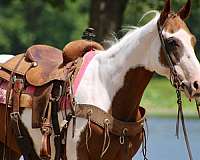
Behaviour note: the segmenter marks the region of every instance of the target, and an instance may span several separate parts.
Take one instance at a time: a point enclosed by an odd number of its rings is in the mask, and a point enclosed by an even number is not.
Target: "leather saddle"
[[[92,49],[103,50],[103,47],[99,44],[95,42],[91,41],[83,40],[77,40],[67,44],[62,51],[56,48],[46,45],[34,45],[27,49],[26,53],[20,54],[12,58],[5,63],[0,64],[0,79],[3,79],[9,82],[11,79],[11,73],[15,71],[15,76],[20,78],[25,79],[26,86],[31,86],[35,87],[35,91],[32,95],[31,93],[32,101],[31,103],[30,100],[31,98],[23,94],[21,97],[26,97],[20,104],[31,104],[33,109],[32,116],[32,128],[36,128],[40,127],[41,123],[42,112],[46,106],[47,106],[50,92],[49,87],[51,82],[56,81],[60,81],[64,82],[67,78],[69,71],[74,67],[72,62],[78,58],[83,56],[84,54]],[[28,99],[29,99],[29,102],[22,102]]]
[[[50,159],[51,155],[50,137],[52,125],[55,135],[54,139],[56,152],[55,159],[60,159],[61,153],[60,146],[61,148],[61,135],[59,126],[58,121],[57,112],[59,108],[60,102],[59,100],[67,97],[66,95],[69,89],[66,83],[70,83],[66,80],[70,77],[69,76],[76,68],[78,62],[79,57],[83,57],[84,54],[89,51],[95,49],[99,50],[103,50],[103,47],[99,44],[93,41],[83,40],[79,40],[68,43],[64,48],[63,51],[53,47],[46,45],[34,45],[27,49],[27,51],[12,58],[6,62],[0,65],[0,89],[6,91],[6,103],[10,106],[12,106],[12,111],[10,114],[12,121],[12,127],[15,131],[16,137],[19,143],[18,144],[22,152],[26,154],[26,148],[23,152],[23,146],[25,145],[20,145],[24,138],[18,138],[21,133],[17,130],[17,126],[19,122],[19,118],[16,119],[16,113],[19,114],[19,107],[28,107],[32,108],[32,128],[40,128],[42,135],[42,140],[40,152],[40,157],[43,157],[45,159]],[[3,83],[6,83],[5,88],[1,87]],[[32,148],[30,151],[34,149]]]
[[[86,40],[78,40],[71,42],[64,47],[63,51],[60,50],[56,48],[46,45],[34,45],[27,49],[26,53],[22,54],[20,54],[9,60],[5,63],[4,64],[0,64],[1,69],[0,72],[0,77],[7,80],[8,82],[10,79],[10,73],[13,71],[18,74],[26,77],[27,82],[32,85],[35,86],[41,86],[46,84],[54,80],[59,80],[63,81],[65,80],[68,73],[67,71],[68,71],[71,66],[71,61],[73,61],[79,57],[81,57],[87,52],[92,49],[104,50],[103,49],[103,47],[99,44],[95,42],[91,42]],[[18,65],[16,64],[20,61],[21,61]]]

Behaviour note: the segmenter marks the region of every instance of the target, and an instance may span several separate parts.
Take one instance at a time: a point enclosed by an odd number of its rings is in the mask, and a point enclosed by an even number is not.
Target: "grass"
[[[155,116],[160,116],[175,117],[177,114],[177,105],[176,101],[177,101],[175,88],[172,87],[169,81],[169,80],[161,78],[153,78],[150,82],[146,89],[142,99],[141,105],[147,109],[147,111],[148,115]],[[197,117],[197,113],[196,109],[195,102],[191,102],[187,99],[186,98],[184,94],[182,94],[183,104],[183,109],[186,117]]]

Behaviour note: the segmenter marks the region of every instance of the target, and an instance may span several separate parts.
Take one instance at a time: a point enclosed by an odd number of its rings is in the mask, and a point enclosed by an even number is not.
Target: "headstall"
[[[176,89],[177,98],[178,112],[177,116],[176,131],[176,135],[178,139],[179,137],[179,121],[181,120],[183,132],[184,133],[184,137],[187,148],[188,153],[190,160],[193,160],[192,155],[191,149],[190,146],[188,137],[187,130],[185,126],[185,122],[184,117],[182,104],[181,91],[182,81],[179,77],[172,61],[171,57],[170,56],[170,52],[167,43],[166,39],[163,35],[162,33],[164,29],[165,23],[162,25],[160,24],[160,20],[158,20],[157,24],[158,32],[161,44],[162,49],[166,60],[168,65],[169,65],[170,71],[170,79],[171,83]]]

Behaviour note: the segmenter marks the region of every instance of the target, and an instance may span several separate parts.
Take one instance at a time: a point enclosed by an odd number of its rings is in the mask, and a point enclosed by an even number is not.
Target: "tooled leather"
[[[142,132],[144,120],[145,118],[145,109],[141,107],[139,107],[139,110],[142,117],[141,119],[135,122],[126,122],[118,120],[113,117],[109,114],[97,107],[91,105],[85,104],[79,104],[77,108],[76,109],[76,116],[79,117],[85,118],[87,119],[89,115],[91,120],[91,121],[100,126],[103,128],[104,128],[105,122],[105,120],[108,120],[109,126],[109,131],[114,134],[118,136],[120,136],[125,128],[128,130],[127,133],[128,136],[134,136]]]

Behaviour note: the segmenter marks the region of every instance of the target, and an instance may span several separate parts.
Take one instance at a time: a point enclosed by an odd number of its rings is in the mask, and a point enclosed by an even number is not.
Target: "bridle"
[[[172,85],[177,89],[181,87],[182,85],[182,81],[179,77],[177,73],[172,60],[170,56],[170,49],[168,47],[167,41],[165,37],[163,36],[162,31],[164,30],[165,22],[161,27],[160,20],[158,20],[157,25],[159,36],[161,44],[161,46],[163,50],[165,58],[170,69],[170,80]]]
[[[177,96],[178,112],[177,116],[176,131],[176,135],[178,139],[179,137],[179,121],[181,120],[183,132],[184,133],[184,137],[187,148],[188,153],[189,157],[190,160],[193,160],[192,155],[191,149],[190,146],[188,137],[187,130],[185,126],[184,116],[183,111],[182,103],[181,92],[182,81],[178,75],[172,60],[170,56],[170,50],[168,47],[168,45],[166,39],[163,35],[162,32],[164,28],[165,24],[165,22],[162,26],[160,23],[160,20],[158,20],[157,25],[158,32],[161,44],[162,49],[164,53],[165,58],[170,69],[170,78],[171,84],[175,87]]]

